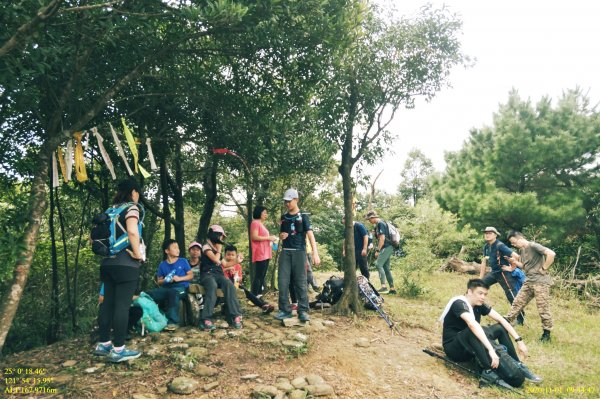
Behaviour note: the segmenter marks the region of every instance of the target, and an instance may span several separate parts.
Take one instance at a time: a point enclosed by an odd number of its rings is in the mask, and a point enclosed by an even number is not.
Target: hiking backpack
[[[401,238],[398,229],[390,222],[386,222],[388,228],[389,236],[390,237],[388,237],[390,241],[392,246],[396,249],[400,247]]]
[[[143,327],[149,332],[159,332],[163,330],[168,323],[166,316],[160,311],[158,306],[154,300],[145,292],[141,292],[139,297],[133,301],[134,305],[138,306],[142,308],[143,314],[141,318],[138,322],[138,326]]]
[[[334,304],[338,302],[341,297],[343,293],[343,288],[344,282],[342,278],[335,276],[331,276],[324,284],[321,293],[317,296],[316,300],[319,302],[324,303]]]
[[[93,220],[94,226],[91,231],[90,237],[92,241],[92,251],[96,254],[105,257],[113,256],[129,246],[129,238],[125,227],[121,224],[119,220],[121,213],[133,205],[135,205],[141,210],[141,216],[138,225],[139,236],[142,237],[142,226],[145,213],[144,208],[141,204],[130,202],[121,205],[111,207],[102,213],[97,215]],[[117,227],[119,227],[123,233],[117,236]]]
[[[370,310],[376,310],[383,304],[384,300],[378,292],[364,275],[357,276],[357,281],[359,293],[359,296],[365,307]]]
[[[517,361],[510,356],[507,351],[505,346],[501,345],[495,346],[495,350],[498,355],[500,359],[499,364],[496,370],[497,374],[506,382],[513,387],[517,388],[522,386],[525,380],[525,376],[522,370]]]

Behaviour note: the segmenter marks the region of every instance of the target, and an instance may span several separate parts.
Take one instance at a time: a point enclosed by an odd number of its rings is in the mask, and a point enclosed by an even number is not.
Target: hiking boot
[[[263,314],[268,314],[274,311],[274,306],[270,304],[266,304],[261,307]]]
[[[396,295],[397,293],[397,291],[393,288],[389,290],[388,293],[390,295]]]
[[[133,350],[129,350],[125,348],[119,352],[115,351],[113,347],[107,357],[107,361],[114,363],[122,362],[135,359],[141,356],[141,352]]]
[[[240,316],[236,316],[233,320],[233,327],[236,329],[242,329],[242,317]]]
[[[280,310],[274,317],[275,319],[283,321],[285,319],[292,318],[293,316],[291,312],[287,312]]]
[[[296,303],[292,303],[291,308],[292,311],[297,311],[298,309],[298,304]]]
[[[169,324],[163,329],[166,331],[171,332],[176,330],[180,327],[176,324]]]
[[[302,322],[306,322],[310,321],[310,317],[308,313],[306,312],[299,312],[298,317],[298,319]]]
[[[539,340],[539,341],[543,343],[544,342],[551,342],[551,338],[550,331],[548,330],[544,330],[542,335]]]
[[[519,361],[518,365],[527,380],[531,381],[533,383],[540,383],[544,380],[542,378],[534,374],[530,371],[526,365]]]
[[[377,290],[380,294],[385,294],[389,293],[389,291],[387,287],[383,286],[381,288]]]
[[[205,319],[207,320],[201,320],[199,326],[200,329],[206,331],[213,331],[217,328],[216,327],[211,320]]]
[[[484,385],[488,385],[497,384],[501,385],[504,384],[508,385],[505,381],[501,379],[499,375],[494,371],[490,369],[486,370],[482,370],[480,377],[480,382]]]
[[[113,347],[112,342],[108,345],[104,345],[100,343],[98,343],[93,352],[94,355],[99,356],[105,357],[109,355]]]

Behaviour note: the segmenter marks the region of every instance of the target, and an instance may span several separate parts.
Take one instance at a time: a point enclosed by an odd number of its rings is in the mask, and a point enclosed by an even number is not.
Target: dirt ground
[[[136,338],[129,345],[144,350],[144,355],[129,364],[106,365],[91,354],[92,346],[87,337],[67,341],[10,356],[1,361],[3,368],[44,368],[44,373],[38,376],[52,379],[44,386],[57,390],[33,395],[13,394],[4,390],[11,385],[2,381],[0,396],[8,398],[40,397],[51,398],[173,398],[182,396],[166,390],[169,383],[174,377],[185,376],[195,379],[201,385],[188,398],[249,398],[254,387],[260,383],[273,385],[278,376],[293,378],[301,375],[318,374],[335,389],[335,398],[452,398],[497,397],[504,394],[494,389],[479,389],[475,379],[446,366],[442,362],[423,353],[421,349],[440,341],[437,333],[419,328],[406,328],[399,320],[401,335],[392,333],[383,319],[374,312],[360,321],[312,311],[312,326],[284,327],[270,316],[265,316],[246,305],[245,328],[239,332],[220,328],[216,333],[210,334],[191,327],[182,328],[175,332],[155,334],[145,338]],[[307,336],[307,343],[299,349],[286,349],[280,342],[299,332]],[[199,376],[197,369],[181,366],[192,358],[193,367],[199,365],[207,366],[215,372],[214,376]],[[184,352],[195,347],[206,348],[206,355],[184,356]],[[218,382],[217,386],[205,393],[202,388],[212,382]],[[241,377],[250,374],[258,374],[257,378],[245,382]],[[355,345],[359,339],[368,343],[365,348]]]

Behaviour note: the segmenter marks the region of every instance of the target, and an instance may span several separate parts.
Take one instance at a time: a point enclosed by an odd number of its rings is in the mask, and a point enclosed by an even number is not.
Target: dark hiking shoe
[[[213,331],[217,328],[216,327],[211,320],[205,319],[207,320],[201,320],[199,326],[200,329],[206,331]]]
[[[273,317],[278,320],[282,320],[290,318],[294,317],[293,316],[291,312],[280,311]]]
[[[397,291],[393,288],[392,288],[388,291],[388,295],[396,295],[397,293]]]
[[[536,375],[530,371],[526,365],[521,362],[518,363],[518,364],[526,379],[533,383],[540,383],[544,380],[542,378]]]
[[[261,307],[263,314],[268,314],[274,311],[274,306],[270,304],[266,304]]]
[[[545,329],[542,335],[539,340],[541,342],[551,342],[551,338],[550,331]]]
[[[302,322],[306,322],[310,321],[310,318],[308,313],[306,312],[299,312],[298,319]]]

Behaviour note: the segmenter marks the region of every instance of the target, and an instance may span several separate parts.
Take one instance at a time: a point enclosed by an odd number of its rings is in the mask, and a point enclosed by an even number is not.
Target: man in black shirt
[[[448,303],[440,319],[443,324],[443,350],[450,359],[459,362],[468,360],[475,357],[482,368],[482,378],[489,381],[496,381],[500,377],[492,370],[499,366],[499,357],[494,346],[497,346],[495,340],[505,347],[509,355],[517,361],[526,378],[534,382],[542,382],[541,378],[533,374],[519,359],[512,342],[510,336],[514,338],[522,357],[527,357],[527,348],[522,339],[507,320],[485,303],[489,287],[480,279],[470,279],[467,285],[467,293],[463,296],[454,297]],[[488,316],[498,323],[493,325],[484,327],[480,325],[481,316]]]
[[[274,317],[280,321],[292,317],[292,311],[289,299],[290,294],[289,289],[291,280],[294,286],[294,290],[298,298],[298,317],[303,323],[310,320],[308,313],[309,308],[307,291],[306,250],[306,238],[308,238],[312,251],[312,257],[313,265],[318,266],[320,262],[318,251],[308,214],[301,212],[298,206],[298,192],[294,189],[288,189],[284,194],[283,199],[288,212],[281,217],[280,235],[283,250],[279,258],[278,278],[279,296],[279,312]]]

